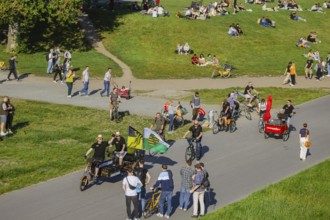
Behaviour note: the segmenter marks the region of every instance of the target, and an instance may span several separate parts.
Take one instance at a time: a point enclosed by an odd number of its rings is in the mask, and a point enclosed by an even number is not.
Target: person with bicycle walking
[[[255,92],[253,93],[258,94],[257,90],[254,88],[252,82],[249,82],[247,86],[245,87],[243,95],[246,100],[248,100],[248,102],[247,106],[252,107],[252,102],[254,99],[254,95],[251,93]]]
[[[194,120],[194,123],[184,135],[183,138],[187,138],[186,137],[191,131],[192,135],[192,136],[186,139],[190,145],[193,138],[196,139],[196,158],[198,162],[202,156],[202,147],[201,142],[203,134],[202,126],[199,124],[197,120]]]
[[[192,177],[194,174],[194,170],[195,169],[191,168],[192,162],[193,161],[189,160],[187,162],[186,160],[186,165],[182,167],[180,171],[181,179],[180,199],[179,200],[179,209],[184,211],[188,211],[187,210],[190,200],[191,195],[190,191],[193,185]]]
[[[141,191],[142,192],[138,193],[138,198],[141,202],[141,212],[143,215],[145,210],[146,192],[146,184],[147,186],[150,182],[151,177],[148,171],[149,170],[144,167],[144,160],[139,160],[138,164],[138,168],[136,168],[135,173],[136,176],[138,177],[142,184],[141,187]]]
[[[267,103],[265,100],[266,99],[261,99],[261,101],[258,105],[256,109],[256,110],[258,113],[261,119],[262,117],[263,119],[263,115],[266,113]]]
[[[196,91],[190,102],[190,104],[193,110],[192,111],[192,119],[193,121],[196,120],[199,113],[200,105],[200,100],[199,93],[200,92]]]
[[[159,202],[159,213],[156,215],[159,217],[171,218],[170,217],[172,206],[172,196],[174,188],[174,184],[173,175],[172,171],[167,169],[167,165],[163,164],[162,167],[162,172],[160,173],[156,182],[151,189],[152,190],[160,186],[162,191],[161,196]],[[167,210],[164,214],[164,208],[165,200],[167,200]]]
[[[119,106],[120,97],[118,93],[117,88],[113,88],[113,91],[110,93],[109,98],[109,110],[110,120],[113,120],[113,114],[112,116],[113,110],[114,108]]]

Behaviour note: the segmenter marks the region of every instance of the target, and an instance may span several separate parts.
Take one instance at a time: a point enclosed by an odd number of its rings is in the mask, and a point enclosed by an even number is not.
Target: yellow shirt
[[[296,73],[296,67],[295,66],[291,66],[290,69],[290,75],[295,75]]]
[[[73,81],[75,74],[71,72],[73,71],[69,70],[66,74],[66,82],[73,83]]]

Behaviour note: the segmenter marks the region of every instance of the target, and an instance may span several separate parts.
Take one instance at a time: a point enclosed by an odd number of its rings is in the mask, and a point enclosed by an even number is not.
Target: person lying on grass
[[[275,22],[270,20],[267,16],[265,17],[260,18],[262,19],[258,19],[258,24],[265,27],[271,27],[275,28]]]

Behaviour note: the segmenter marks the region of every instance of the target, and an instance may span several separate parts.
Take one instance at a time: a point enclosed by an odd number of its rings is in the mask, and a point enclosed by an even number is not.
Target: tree
[[[14,49],[18,46],[17,50],[21,51],[30,52],[52,47],[59,45],[72,48],[78,48],[83,46],[83,35],[78,25],[78,17],[80,14],[79,8],[81,4],[81,0],[0,0],[0,24],[8,25],[8,45],[10,49]]]

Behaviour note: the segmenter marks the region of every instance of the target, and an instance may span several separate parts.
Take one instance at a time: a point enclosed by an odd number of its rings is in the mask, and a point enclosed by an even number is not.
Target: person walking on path
[[[6,96],[5,96],[2,101],[0,107],[0,121],[1,119],[0,126],[0,136],[5,136],[9,133],[5,132],[5,127],[7,119],[8,111],[9,110],[12,108],[8,107],[8,99],[10,99]]]
[[[168,106],[168,113],[170,121],[169,127],[168,129],[168,133],[171,134],[174,132],[174,119],[176,111],[176,107],[174,105],[173,107],[173,102],[171,101],[169,101]]]
[[[317,81],[323,80],[324,77],[323,74],[325,71],[325,66],[322,58],[320,58],[317,64],[315,65],[317,65],[316,78]]]
[[[190,104],[193,110],[192,111],[192,119],[193,121],[196,120],[199,112],[200,106],[200,100],[199,93],[200,92],[196,91],[190,102]]]
[[[330,53],[329,51],[327,58],[327,73],[328,71],[327,77],[330,77]]]
[[[193,192],[193,215],[190,217],[195,218],[201,217],[205,215],[205,208],[204,197],[205,191],[202,185],[203,180],[205,175],[200,164],[197,164],[195,165],[196,173],[193,177],[193,187],[194,187],[191,191],[192,194]],[[200,212],[198,216],[198,213],[198,205],[200,208]]]
[[[68,89],[68,96],[66,97],[70,98],[72,97],[71,93],[72,94],[73,83],[75,75],[75,71],[72,71],[71,68],[71,66],[66,74],[66,82]]]
[[[9,134],[13,134],[12,129],[12,124],[14,116],[15,108],[11,102],[9,98],[8,97],[7,105],[8,113],[6,123],[6,127],[5,125],[6,130],[8,133]]]
[[[289,83],[290,81],[290,69],[292,64],[291,60],[288,64],[284,73],[285,79],[283,81],[283,85]]]
[[[83,95],[83,92],[87,98],[88,96],[89,80],[89,66],[86,66],[86,67],[82,74],[82,82],[84,86],[83,89],[82,88],[79,92],[79,95]]]
[[[51,74],[52,73],[53,65],[53,49],[50,49],[50,51],[48,55],[46,56],[47,60],[46,58],[48,65],[47,70],[47,74]]]
[[[296,74],[297,76],[296,71],[296,67],[294,62],[292,62],[290,69],[290,77],[291,77],[290,79],[291,81],[289,85],[292,86],[294,86],[296,83]]]
[[[159,202],[159,213],[156,215],[159,217],[164,217],[164,208],[165,198],[167,201],[167,210],[165,214],[165,218],[170,218],[171,211],[172,207],[172,195],[174,187],[173,174],[170,170],[167,170],[167,165],[163,164],[162,167],[162,171],[159,175],[157,180],[153,187],[151,187],[151,191],[152,190],[156,188],[160,185],[162,190],[161,195]]]
[[[192,163],[191,160],[187,160],[185,166],[181,168],[180,172],[181,178],[181,187],[180,191],[179,208],[180,210],[187,211],[190,200],[191,192],[190,194],[191,187],[192,189],[193,183],[192,176],[194,175],[194,171],[193,168],[191,168]]]
[[[133,173],[133,169],[130,167],[129,166],[127,173],[128,171],[128,175],[127,177],[123,179],[123,189],[125,193],[126,205],[127,216],[129,220],[132,219],[132,215],[133,215],[135,220],[139,219],[138,214],[139,216],[138,197],[136,189],[139,186],[137,185],[141,186],[142,184],[138,177],[134,176]],[[131,203],[133,203],[134,209],[132,214],[131,207]]]
[[[60,65],[61,64],[56,63],[55,66],[54,71],[55,73],[53,77],[53,82],[56,83],[57,83],[57,75],[58,75],[61,82],[62,82],[62,71]]]
[[[19,78],[17,72],[16,66],[17,60],[16,61],[17,57],[16,55],[13,55],[9,61],[9,73],[7,77],[7,80],[10,81],[10,79],[12,73],[17,81],[19,80]]]
[[[202,156],[202,146],[201,142],[203,134],[202,126],[199,124],[197,120],[195,120],[194,123],[194,125],[190,127],[188,131],[184,134],[183,138],[187,138],[186,137],[189,133],[190,131],[192,134],[193,135],[186,140],[189,142],[189,145],[192,140],[192,138],[195,138],[196,140],[196,158],[198,162]]]
[[[312,79],[313,73],[313,68],[312,70],[313,65],[313,61],[312,57],[309,57],[306,62],[305,69],[305,79]]]
[[[299,134],[300,150],[300,160],[306,160],[307,154],[308,149],[307,148],[305,145],[306,141],[309,141],[310,137],[310,133],[308,129],[307,128],[307,123],[305,123],[304,122],[302,130],[301,128]]]
[[[110,94],[109,99],[109,112],[110,120],[113,120],[113,116],[112,113],[115,106],[117,107],[119,106],[120,98],[120,97],[116,88],[113,88],[113,90]]]
[[[101,97],[104,95],[102,94],[106,92],[107,96],[108,97],[109,97],[110,89],[110,84],[114,83],[113,82],[111,73],[112,69],[110,68],[107,69],[109,70],[105,73],[104,80],[104,88],[100,93]]]
[[[150,178],[151,179],[150,175],[148,171],[144,166],[144,160],[139,160],[138,167],[135,172],[135,175],[138,177],[142,184],[141,188],[141,192],[139,193],[138,194],[138,198],[141,202],[141,213],[142,215],[145,209],[146,193],[146,184],[147,186],[150,182]]]

